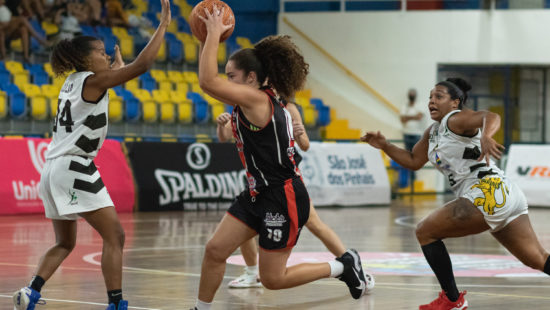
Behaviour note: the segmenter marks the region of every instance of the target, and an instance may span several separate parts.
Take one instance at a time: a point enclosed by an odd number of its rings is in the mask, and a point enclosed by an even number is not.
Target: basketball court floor
[[[217,294],[213,309],[297,309],[378,309],[382,310],[415,309],[435,298],[440,290],[436,280],[423,257],[414,235],[414,225],[432,209],[441,206],[447,197],[426,197],[395,199],[390,206],[318,209],[321,218],[337,232],[347,246],[357,249],[361,255],[364,267],[375,274],[376,286],[373,292],[356,301],[351,298],[344,283],[334,279],[322,280],[296,288],[278,291],[263,289],[227,290],[227,283],[242,272],[242,259],[238,253],[229,259],[224,280]],[[202,256],[205,244],[224,212],[220,211],[200,211],[196,212],[175,212],[119,214],[126,233],[123,292],[130,303],[130,309],[188,309],[194,305],[198,289]],[[525,267],[515,259],[487,233],[479,235],[445,241],[451,255],[459,289],[468,291],[466,296],[471,309],[550,309],[550,278],[542,273]],[[42,293],[47,303],[35,309],[106,309],[106,295],[100,268],[101,238],[84,222],[79,222],[77,245],[74,251],[44,287]],[[41,215],[0,217],[0,309],[12,309],[11,298],[13,291],[27,284],[40,257],[55,241],[51,223]],[[289,263],[327,261],[333,257],[310,232],[304,229]],[[530,217],[536,232],[545,247],[550,250],[550,209],[530,208]]]

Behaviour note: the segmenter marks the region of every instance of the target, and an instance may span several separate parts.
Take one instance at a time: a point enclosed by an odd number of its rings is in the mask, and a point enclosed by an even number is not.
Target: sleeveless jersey
[[[487,175],[497,175],[504,178],[504,173],[495,164],[491,159],[489,167],[485,160],[477,161],[481,153],[481,145],[480,141],[481,133],[480,129],[475,136],[471,137],[460,136],[454,133],[449,129],[447,124],[449,117],[456,113],[460,112],[460,110],[456,110],[449,113],[442,119],[440,123],[434,123],[430,130],[428,156],[430,162],[441,172],[446,176],[454,193],[460,196],[464,189],[468,189],[471,182],[481,179]]]
[[[272,115],[268,123],[263,127],[258,127],[248,121],[241,109],[237,106],[233,109],[232,116],[232,125],[233,133],[242,163],[247,172],[248,186],[251,195],[254,196],[264,187],[277,185],[283,185],[285,180],[293,178],[300,175],[295,159],[295,153],[292,122],[291,116],[284,106],[275,96],[273,91],[268,88],[261,88],[267,95],[269,99],[272,111]]]
[[[103,143],[107,133],[109,96],[107,91],[95,102],[90,102],[83,99],[83,89],[86,79],[95,73],[87,71],[88,72],[76,72],[69,75],[66,79],[59,94],[57,114],[53,126],[53,138],[47,149],[46,159],[51,159],[65,155],[77,155],[92,158],[96,156]]]

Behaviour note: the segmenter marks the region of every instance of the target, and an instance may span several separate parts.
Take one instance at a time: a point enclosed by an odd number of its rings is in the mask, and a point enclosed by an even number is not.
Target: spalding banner
[[[550,206],[550,157],[547,155],[550,154],[550,145],[522,145],[511,145],[506,166],[506,175],[512,181],[523,191],[527,199],[528,205],[539,206]]]
[[[0,202],[0,214],[44,213],[44,209],[38,190],[41,173],[45,163],[45,153],[50,139],[22,138],[12,139],[0,138]],[[94,161],[96,165],[116,207],[117,211],[128,212],[133,210],[134,200],[134,190],[132,176],[119,142],[112,140],[106,140]]]
[[[139,211],[146,211],[214,209],[227,209],[236,196],[245,189],[246,175],[234,144],[230,143],[177,143],[138,142],[134,143],[127,143],[131,163],[139,190]]]
[[[303,156],[303,160],[299,167],[302,172],[304,181],[314,205],[319,206],[337,205],[346,206],[352,206],[372,204],[389,204],[391,197],[390,184],[380,151],[366,144],[342,143],[318,143],[312,142],[308,151],[299,153]]]

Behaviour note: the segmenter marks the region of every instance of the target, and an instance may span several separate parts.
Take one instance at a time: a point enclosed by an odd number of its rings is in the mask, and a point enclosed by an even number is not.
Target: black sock
[[[453,273],[451,260],[444,244],[440,239],[434,242],[421,247],[427,261],[437,278],[443,290],[446,294],[450,301],[454,301],[458,300],[459,294],[455,281]]]
[[[31,279],[30,286],[31,288],[39,292],[41,291],[41,289],[45,283],[45,280],[41,277],[37,275],[36,275]]]
[[[113,303],[115,306],[115,308],[119,308],[118,307],[119,302],[122,300],[122,290],[120,289],[116,290],[112,290],[107,292],[108,294],[108,302],[109,304]]]
[[[550,275],[550,256],[549,256],[546,261],[545,265],[544,266],[543,272],[549,275]]]

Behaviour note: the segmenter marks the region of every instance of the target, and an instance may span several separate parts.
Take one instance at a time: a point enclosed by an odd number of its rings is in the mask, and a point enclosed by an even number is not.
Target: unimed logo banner
[[[139,210],[144,211],[213,209],[226,209],[238,194],[245,190],[246,174],[233,143],[177,143],[137,142],[127,144],[130,159],[139,191]]]
[[[510,146],[506,168],[506,175],[511,180],[524,192],[529,205],[538,206],[550,206],[550,145],[527,145],[519,144]]]
[[[0,137],[0,202],[0,214],[44,213],[43,205],[39,195],[39,189],[40,175],[45,163],[45,153],[49,143],[50,139],[28,138],[8,139]],[[132,211],[134,204],[134,190],[131,172],[127,164],[119,142],[111,140],[106,140],[95,161],[97,167],[118,211]]]

